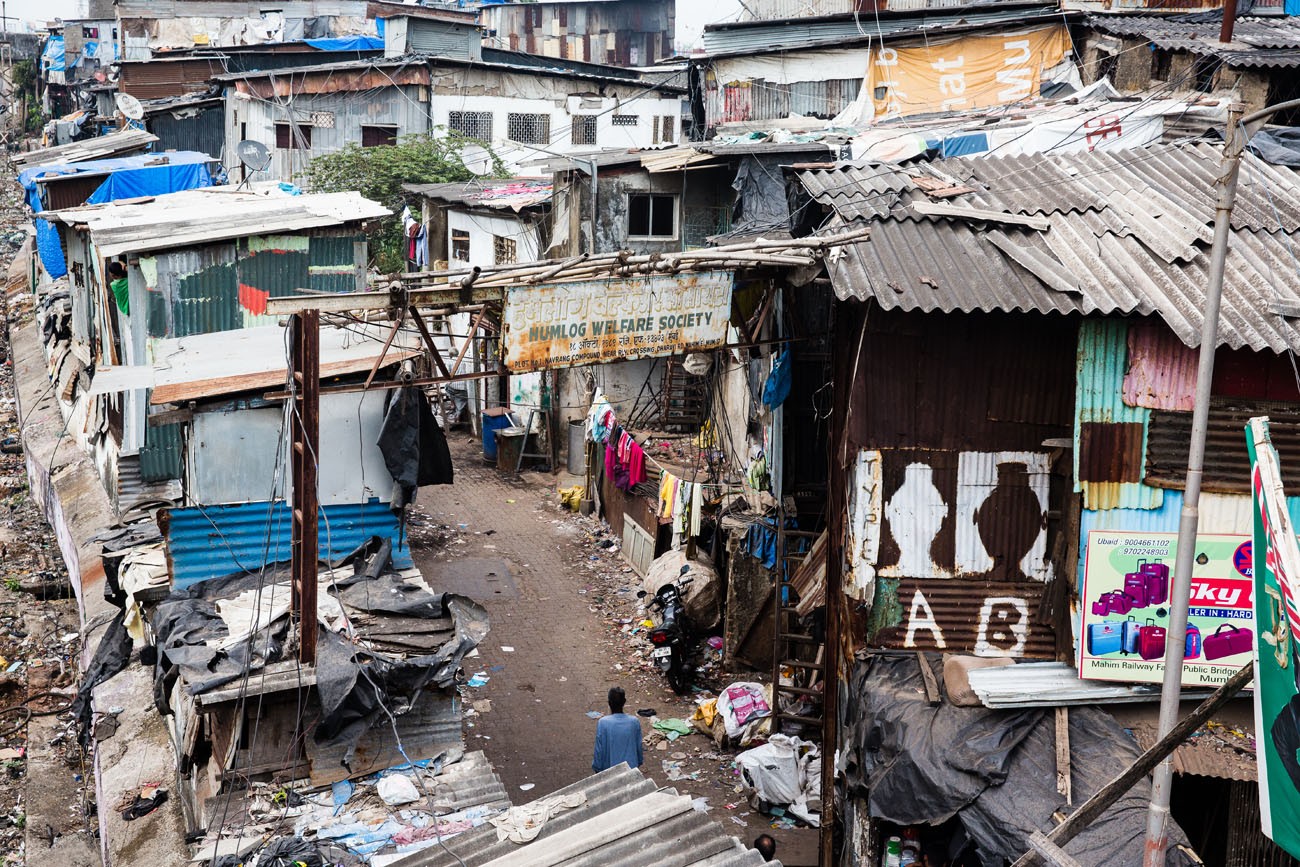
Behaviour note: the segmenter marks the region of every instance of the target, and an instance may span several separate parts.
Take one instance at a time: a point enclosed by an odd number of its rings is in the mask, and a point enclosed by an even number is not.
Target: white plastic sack
[[[811,824],[817,825],[817,813],[809,809],[808,800],[820,798],[820,778],[816,770],[819,751],[815,744],[796,737],[777,734],[771,737],[768,743],[737,755],[736,762],[741,769],[745,785],[761,799],[771,804],[792,806],[795,814]]]
[[[405,804],[420,800],[420,795],[413,781],[407,776],[403,774],[390,774],[381,778],[377,786],[377,793],[386,804],[393,806]]]

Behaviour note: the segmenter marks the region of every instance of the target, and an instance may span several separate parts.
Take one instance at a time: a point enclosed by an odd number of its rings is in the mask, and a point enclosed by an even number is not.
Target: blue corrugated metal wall
[[[272,504],[265,501],[240,505],[169,510],[166,536],[175,587],[184,587],[209,578],[260,569],[267,564],[287,562],[290,558],[291,521],[288,508],[282,500]],[[398,519],[386,504],[374,500],[361,505],[345,504],[325,507],[319,523],[319,539],[322,559],[333,559],[347,554],[373,536],[392,538],[396,547],[399,531]],[[394,550],[394,566],[399,569],[413,567],[409,548],[404,544]]]

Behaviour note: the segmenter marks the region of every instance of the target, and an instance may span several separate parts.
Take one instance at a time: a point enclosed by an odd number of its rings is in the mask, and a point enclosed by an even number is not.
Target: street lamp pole
[[[1224,274],[1241,160],[1248,138],[1276,112],[1300,106],[1300,98],[1264,108],[1242,118],[1244,105],[1229,105],[1227,129],[1220,172],[1215,182],[1216,212],[1208,282],[1204,309],[1190,447],[1177,545],[1165,658],[1157,739],[1164,737],[1177,723],[1191,582],[1199,519],[1199,506],[1209,419],[1210,401]],[[1172,779],[1172,759],[1168,757],[1154,770],[1143,861],[1144,867],[1165,867],[1169,810]]]

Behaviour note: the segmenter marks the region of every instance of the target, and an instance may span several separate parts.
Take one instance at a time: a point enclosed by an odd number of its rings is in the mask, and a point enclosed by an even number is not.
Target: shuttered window
[[[312,145],[312,127],[302,124],[293,125],[286,123],[276,123],[275,127],[276,147],[280,149],[299,149],[310,150]]]

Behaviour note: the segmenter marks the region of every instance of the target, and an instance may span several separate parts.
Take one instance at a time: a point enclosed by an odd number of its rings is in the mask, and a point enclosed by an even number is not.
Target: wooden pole
[[[319,443],[320,360],[319,349],[320,313],[314,309],[294,314],[291,324],[292,360],[290,389],[294,395],[291,429],[291,454],[293,485],[291,496],[292,534],[291,552],[292,608],[299,622],[299,659],[303,664],[313,665],[316,658],[317,632],[317,592],[319,552],[317,487]]]

